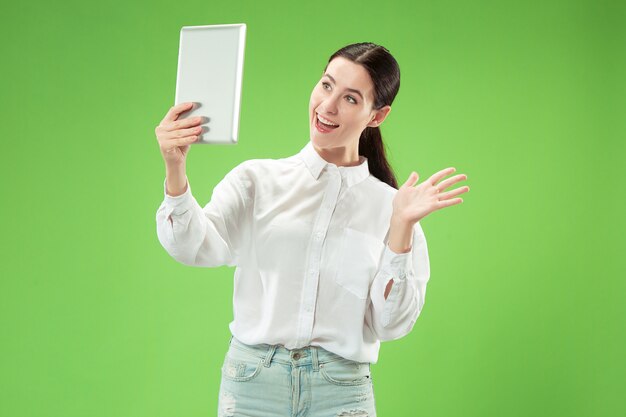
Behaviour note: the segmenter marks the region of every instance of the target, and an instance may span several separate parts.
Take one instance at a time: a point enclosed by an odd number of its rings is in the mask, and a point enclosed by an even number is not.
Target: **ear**
[[[367,127],[378,127],[384,121],[391,110],[391,106],[387,105],[376,111],[369,123],[368,122]]]

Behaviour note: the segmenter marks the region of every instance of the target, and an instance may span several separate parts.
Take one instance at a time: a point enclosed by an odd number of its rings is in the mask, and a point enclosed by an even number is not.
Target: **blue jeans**
[[[260,344],[256,345],[246,345],[233,336],[230,340],[228,350],[223,363],[219,395],[218,410],[218,417],[237,417],[241,416],[256,417],[332,417],[347,416],[372,417],[376,416],[374,395],[369,363],[359,363],[342,357],[317,346],[311,346],[290,350],[281,345]]]

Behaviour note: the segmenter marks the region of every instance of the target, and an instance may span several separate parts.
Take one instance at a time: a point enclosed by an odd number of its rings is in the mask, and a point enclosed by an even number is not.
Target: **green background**
[[[2,5],[2,111],[2,262],[0,296],[0,416],[40,416],[208,416],[216,414],[221,365],[228,346],[234,268],[191,268],[175,262],[159,244],[154,217],[163,197],[164,167],[154,130],[173,102],[180,26],[231,23],[248,23],[239,145],[192,146],[187,171],[198,203],[207,204],[214,185],[241,160],[280,157],[296,154],[309,140],[308,99],[331,53],[348,43],[369,41],[385,45],[400,62],[402,87],[381,130],[400,183],[415,169],[422,180],[449,165],[468,176],[464,203],[437,211],[421,221],[430,250],[431,274],[425,307],[412,333],[399,340],[382,344],[379,361],[371,368],[379,416],[625,416],[623,396],[626,379],[624,196],[620,185],[625,153],[626,7],[618,1],[445,1],[231,2],[77,1],[47,2],[39,0]]]

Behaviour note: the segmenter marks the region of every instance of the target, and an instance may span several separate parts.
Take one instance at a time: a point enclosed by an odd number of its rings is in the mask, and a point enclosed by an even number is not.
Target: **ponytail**
[[[397,181],[392,168],[386,159],[385,147],[383,143],[381,134],[380,127],[366,127],[361,134],[359,141],[359,154],[368,158],[368,165],[370,173],[381,181],[386,183],[392,187],[398,189]]]

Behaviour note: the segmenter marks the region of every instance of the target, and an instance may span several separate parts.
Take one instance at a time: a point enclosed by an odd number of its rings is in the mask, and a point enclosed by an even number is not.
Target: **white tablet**
[[[184,26],[180,32],[180,38],[175,98],[175,104],[186,102],[195,102],[192,109],[181,114],[179,119],[200,116],[204,117],[203,130],[196,144],[237,144],[238,138],[246,24],[226,24],[222,25]]]

